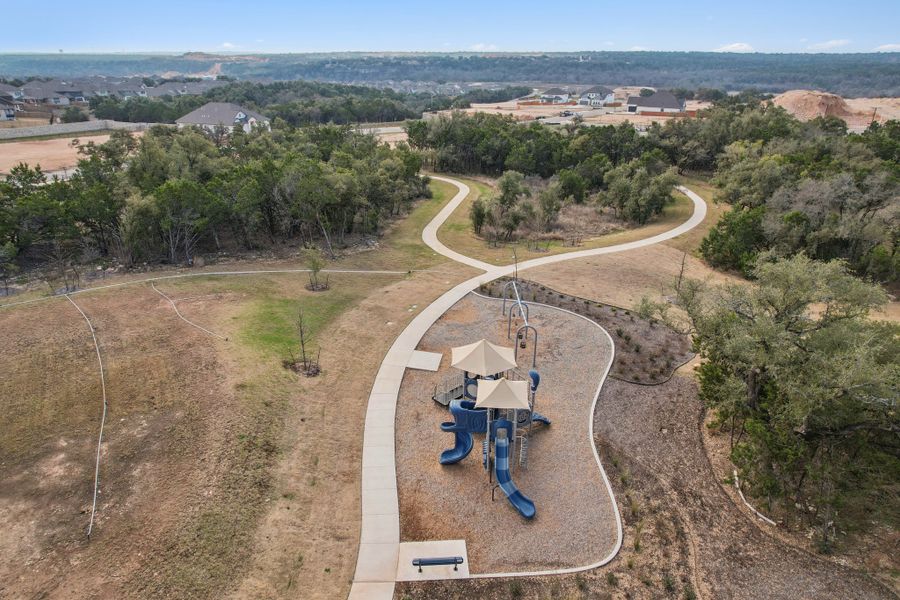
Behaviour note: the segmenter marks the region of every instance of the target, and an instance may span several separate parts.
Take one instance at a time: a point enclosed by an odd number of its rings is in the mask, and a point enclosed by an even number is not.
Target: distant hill
[[[840,54],[739,54],[700,52],[604,52],[525,54],[491,53],[361,53],[234,55],[193,52],[182,55],[144,54],[0,54],[0,77],[106,75],[141,75],[215,73],[246,79],[287,80],[302,79],[345,83],[380,84],[405,81],[422,82],[446,81],[461,82],[556,82],[576,84],[633,85],[694,88],[709,87],[732,90],[754,88],[775,93],[793,89],[818,89],[846,96],[900,96],[900,53]]]

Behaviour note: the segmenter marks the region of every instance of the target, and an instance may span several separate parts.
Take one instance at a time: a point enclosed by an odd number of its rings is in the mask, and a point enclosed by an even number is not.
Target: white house
[[[589,106],[599,107],[615,102],[615,95],[613,91],[602,86],[594,86],[581,93],[579,100],[579,104]]]
[[[569,102],[570,98],[570,93],[560,88],[552,88],[547,90],[540,95],[540,99],[542,103],[555,104],[563,104]]]
[[[199,126],[212,131],[220,125],[230,131],[239,126],[246,132],[250,132],[253,127],[262,127],[269,128],[270,122],[268,118],[260,114],[232,103],[216,102],[210,102],[176,120],[176,124],[181,128],[187,126]]]
[[[683,100],[677,99],[674,95],[669,92],[663,91],[658,91],[653,94],[645,97],[641,96],[632,96],[628,98],[627,105],[627,111],[640,114],[644,112],[669,113],[675,113],[684,112],[685,104]]]

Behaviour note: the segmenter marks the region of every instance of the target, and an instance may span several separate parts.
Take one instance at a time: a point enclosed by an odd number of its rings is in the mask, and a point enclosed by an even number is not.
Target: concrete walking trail
[[[694,202],[694,212],[688,220],[672,229],[649,238],[621,244],[536,258],[516,265],[495,266],[461,254],[445,246],[436,236],[440,227],[468,196],[470,189],[466,184],[451,178],[434,176],[433,178],[456,186],[459,191],[423,230],[422,239],[427,245],[440,254],[461,263],[480,269],[484,272],[450,289],[421,311],[407,326],[389,349],[375,378],[368,402],[363,440],[361,497],[362,521],[359,550],[354,578],[349,596],[351,600],[389,600],[393,598],[395,583],[398,579],[398,562],[401,554],[399,510],[394,445],[394,428],[396,405],[404,373],[420,340],[432,325],[457,302],[482,284],[513,273],[534,267],[581,258],[626,251],[656,244],[683,234],[700,224],[706,216],[707,206],[699,195],[682,186],[677,188]],[[599,562],[576,569],[542,572],[546,574],[578,571],[597,567],[614,558],[621,544],[622,532],[619,522],[617,542],[613,553]],[[459,541],[434,542],[436,549]],[[533,575],[537,573],[523,573],[503,575]],[[616,507],[610,488],[608,494]]]

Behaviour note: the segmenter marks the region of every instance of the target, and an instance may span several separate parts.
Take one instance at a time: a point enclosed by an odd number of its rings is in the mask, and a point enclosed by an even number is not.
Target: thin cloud
[[[713,51],[718,52],[726,52],[733,53],[750,52],[754,52],[754,48],[750,44],[742,42],[734,42],[736,43],[727,44],[718,48]]]
[[[642,46],[636,45],[629,48],[629,51],[647,51],[650,49],[649,48]]]
[[[472,51],[480,52],[491,51],[495,51],[499,48],[495,44],[487,43],[477,43],[470,46],[469,49]]]
[[[230,42],[223,42],[221,46],[226,49],[231,49],[236,48],[236,45]]]
[[[884,44],[876,47],[873,51],[880,52],[900,52],[900,43],[888,43],[890,44]]]
[[[846,39],[835,39],[813,44],[807,46],[807,50],[831,50],[839,48],[846,46],[850,44],[850,40]]]

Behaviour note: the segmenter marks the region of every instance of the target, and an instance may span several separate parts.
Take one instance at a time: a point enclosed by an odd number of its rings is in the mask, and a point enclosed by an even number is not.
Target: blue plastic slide
[[[524,518],[529,519],[534,518],[536,511],[535,504],[516,487],[511,477],[509,467],[509,435],[512,430],[512,423],[507,420],[500,420],[495,422],[494,428],[495,434],[495,454],[494,471],[497,482],[511,504]]]
[[[441,424],[441,430],[447,432],[454,433],[454,447],[442,452],[440,459],[440,464],[454,464],[466,458],[473,448],[474,442],[472,433],[485,433],[487,429],[487,411],[482,409],[474,409],[474,402],[462,400],[452,400],[449,406],[450,412],[455,422],[446,422]]]

